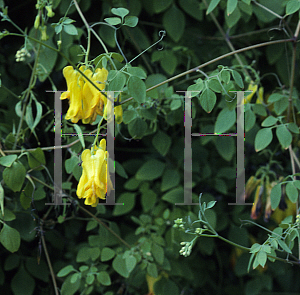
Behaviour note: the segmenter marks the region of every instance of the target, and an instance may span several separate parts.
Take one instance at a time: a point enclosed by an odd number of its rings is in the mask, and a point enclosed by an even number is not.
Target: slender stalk
[[[18,141],[19,135],[21,131],[22,126],[26,110],[27,102],[29,98],[29,96],[34,85],[33,84],[36,75],[36,71],[38,63],[41,46],[41,44],[39,44],[35,61],[34,66],[32,70],[30,79],[29,83],[24,100],[22,112],[19,123],[16,135],[15,141],[13,147],[13,149],[15,149]]]
[[[42,224],[40,225],[41,231],[41,235],[42,243],[45,254],[47,261],[51,276],[54,288],[55,294],[55,295],[59,295],[58,289],[56,281],[55,274],[53,270],[49,254],[48,253],[46,244],[44,236],[42,233],[43,233],[43,228]]]
[[[217,27],[227,44],[231,51],[236,51],[229,38],[225,33],[223,29],[219,23],[217,19],[213,13],[212,11],[209,15],[210,15],[213,21]],[[235,57],[245,73],[250,79],[251,77],[249,73],[246,68],[245,68],[243,63],[238,54],[234,54]],[[208,4],[207,4],[206,0],[203,0],[203,1],[206,6],[206,8],[208,8]]]
[[[168,83],[182,77],[186,75],[197,71],[197,70],[214,63],[232,55],[246,51],[266,46],[276,44],[295,41],[293,40],[295,39],[283,39],[281,40],[271,41],[245,47],[223,55],[211,60],[196,67],[181,73],[166,80],[162,82],[147,89],[146,92],[147,92],[167,83]],[[129,98],[121,102],[120,104],[124,104],[132,100],[134,98],[132,97]]]
[[[130,248],[132,247],[124,240],[118,235],[102,221],[89,211],[83,207],[78,203],[78,207],[83,211],[89,215],[93,218],[100,224],[103,226],[119,240],[127,247]]]
[[[74,3],[77,10],[87,30],[88,35],[87,38],[87,48],[85,56],[85,64],[87,67],[88,62],[88,58],[90,50],[91,42],[91,32],[90,27],[87,22],[77,2],[77,0],[73,0],[73,4]]]

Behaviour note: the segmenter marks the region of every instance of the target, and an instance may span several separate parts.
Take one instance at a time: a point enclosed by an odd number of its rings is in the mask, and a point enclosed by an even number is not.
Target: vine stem
[[[230,37],[226,35],[223,29],[219,23],[217,19],[213,13],[212,11],[209,15],[210,15],[213,21],[217,27],[227,44],[231,51],[236,51],[229,38]],[[247,76],[251,79],[251,76],[247,70],[244,66],[244,65],[238,54],[234,54],[235,57],[238,62],[242,68],[246,75]],[[203,1],[206,6],[206,8],[208,8],[208,4],[207,4],[206,0],[203,0]]]
[[[101,225],[103,226],[119,240],[127,247],[130,249],[132,247],[124,240],[110,228],[102,221],[89,211],[83,207],[78,203],[79,204],[77,204],[80,209],[89,215],[93,218]]]
[[[36,71],[38,63],[41,46],[40,42],[38,48],[37,52],[37,56],[32,70],[28,88],[27,87],[26,95],[24,99],[24,102],[22,112],[19,123],[15,139],[13,147],[14,150],[16,148],[19,136],[22,126],[26,110],[27,101],[28,101],[31,90],[33,87],[33,85],[34,79],[36,75]]]
[[[85,56],[85,64],[87,67],[88,62],[88,58],[90,50],[91,42],[91,31],[90,27],[85,18],[77,2],[77,0],[73,0],[73,4],[74,3],[77,10],[87,30],[88,35],[87,38],[87,48]]]
[[[41,231],[41,235],[42,243],[44,250],[47,261],[51,276],[54,288],[55,294],[55,295],[59,295],[57,284],[56,282],[54,270],[53,270],[49,254],[48,253],[47,247],[46,244],[45,239],[42,233],[43,233],[43,226],[42,224],[40,225]]]
[[[300,27],[300,20],[299,20],[294,34],[293,41],[292,62],[291,67],[290,88],[288,102],[289,102],[287,116],[287,123],[290,123],[291,111],[294,116],[293,104],[293,91],[294,85],[295,75],[297,48],[297,41],[299,33]],[[294,157],[293,156],[292,146],[290,143],[289,147],[290,161],[291,159],[292,174],[296,174]],[[299,198],[298,196],[296,203],[296,214],[298,214],[299,208]],[[298,238],[298,258],[300,261],[300,241]],[[294,180],[296,180],[296,178],[294,175]],[[292,117],[294,117],[295,120],[295,116]]]
[[[292,42],[294,41],[293,37],[292,39],[284,39],[272,41],[270,41],[253,45],[236,50],[223,55],[211,60],[196,67],[179,74],[168,79],[162,82],[147,89],[146,92],[147,92],[167,83],[168,83],[184,76],[191,73],[195,72],[200,69],[214,63],[232,55],[240,53],[246,51],[266,46],[276,44],[288,42]],[[120,104],[124,104],[130,101],[134,98],[132,97],[129,98],[121,102],[120,103]]]

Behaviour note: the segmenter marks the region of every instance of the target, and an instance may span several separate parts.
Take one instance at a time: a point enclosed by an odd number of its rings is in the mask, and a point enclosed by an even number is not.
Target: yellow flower
[[[61,94],[61,100],[68,98],[69,100],[69,107],[68,111],[66,115],[66,119],[76,123],[81,119],[84,124],[88,124],[95,121],[97,114],[103,116],[103,109],[106,102],[106,97],[97,89],[85,78],[76,70],[72,66],[68,66],[63,69],[63,74],[66,80],[67,84],[67,91]],[[101,69],[97,68],[94,73],[92,71],[81,66],[79,69],[101,90],[105,89],[105,83],[108,73],[107,69]]]
[[[258,96],[256,102],[256,104],[262,104],[264,101],[263,96],[264,92],[264,88],[262,87],[260,87],[258,91]]]
[[[252,91],[249,95],[245,96],[244,100],[244,104],[249,103],[250,103],[253,96],[256,92],[258,87],[252,80],[249,85],[247,90],[250,91]]]
[[[101,139],[99,147],[94,146],[94,150],[87,149],[83,151],[81,158],[82,158],[82,166],[83,170],[82,175],[79,181],[77,189],[77,194],[78,198],[85,198],[85,205],[90,205],[96,207],[99,202],[99,199],[105,199],[107,191],[109,193],[113,189],[112,184],[109,176],[107,172],[107,161],[108,157],[106,149],[106,139]]]

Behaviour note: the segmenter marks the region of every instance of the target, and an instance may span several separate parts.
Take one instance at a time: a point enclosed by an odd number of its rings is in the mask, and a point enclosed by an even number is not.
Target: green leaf
[[[236,9],[238,1],[236,0],[228,0],[227,3],[227,15],[229,15]]]
[[[163,26],[164,26],[166,30],[168,35],[176,42],[180,40],[183,35],[185,27],[185,17],[182,11],[178,9],[174,4],[171,8],[166,11],[163,17]]]
[[[194,18],[199,21],[202,21],[203,19],[203,7],[199,1],[195,0],[179,0],[179,3],[182,9],[188,14]]]
[[[89,250],[91,248],[87,247],[82,247],[82,249],[81,247],[77,253],[76,260],[76,262],[80,263],[78,262],[85,262],[89,260],[90,259]]]
[[[3,223],[3,227],[0,233],[0,242],[6,249],[12,253],[17,251],[18,250],[20,246],[21,238],[19,232],[15,229]]]
[[[181,107],[182,103],[179,95],[179,97],[173,97],[176,95],[174,94],[172,98],[172,100],[170,104],[170,108],[172,111],[177,109]]]
[[[152,277],[157,278],[158,276],[158,274],[157,267],[155,263],[148,263],[147,270],[148,275],[150,275]]]
[[[282,249],[286,252],[290,254],[292,254],[292,252],[286,244],[285,242],[280,239],[276,240],[278,241],[278,243]]]
[[[1,214],[3,217],[5,213],[4,212],[4,190],[2,185],[0,181],[0,202]]]
[[[268,97],[267,103],[268,101],[268,103],[272,103],[278,101],[285,96],[279,93],[274,93],[272,94]]]
[[[299,126],[298,128],[297,124],[293,123],[289,123],[287,126],[290,131],[294,133],[298,134],[300,133],[299,130]]]
[[[74,271],[76,271],[72,265],[68,265],[66,266],[60,270],[57,274],[58,277],[63,277]]]
[[[250,253],[256,253],[261,249],[261,245],[257,243],[256,243],[251,246]]]
[[[133,76],[135,76],[141,79],[146,79],[147,77],[147,75],[143,69],[139,67],[128,67],[127,70],[127,72],[131,74]]]
[[[184,199],[184,191],[182,187],[178,187],[169,191],[163,195],[161,199],[168,202],[172,204],[178,203],[182,203]]]
[[[30,168],[32,169],[37,168],[34,170],[40,170],[44,169],[43,167],[35,168],[41,165],[45,165],[46,163],[45,156],[43,150],[40,148],[36,148],[34,151],[30,152],[27,153],[28,159],[28,163]]]
[[[154,293],[152,294],[174,295],[180,295],[181,292],[180,291],[179,287],[172,281],[163,277],[163,278],[154,283]],[[183,269],[181,273],[185,273]]]
[[[24,166],[19,162],[14,162],[11,167],[8,167],[4,169],[3,174],[3,179],[7,186],[15,192],[20,191],[23,185],[25,178],[26,174],[26,170]]]
[[[254,260],[257,260],[260,266],[261,265],[263,267],[264,267],[267,260],[267,256],[266,252],[265,252],[261,250],[261,251],[258,252],[256,256],[256,259]]]
[[[108,91],[115,91],[114,96],[115,97],[120,94],[116,91],[123,91],[124,86],[126,82],[126,76],[124,73],[117,71],[110,71],[111,75],[109,73],[107,80],[108,78],[109,83],[108,87]]]
[[[123,215],[129,212],[134,208],[135,202],[135,193],[125,192],[120,195],[117,200],[117,203],[123,203],[123,205],[118,205],[114,206],[113,215],[114,216],[118,216]]]
[[[135,267],[137,263],[137,262],[136,258],[132,255],[128,256],[125,259],[126,267],[129,273],[131,273]]]
[[[128,26],[129,27],[135,27],[138,23],[138,17],[134,16],[126,16],[125,18],[124,25]]]
[[[255,148],[256,152],[257,152],[264,149],[265,148],[270,144],[273,138],[273,136],[271,128],[265,128],[260,130],[259,130],[256,135],[255,140]]]
[[[105,21],[109,24],[113,26],[117,25],[122,23],[122,20],[118,17],[112,17],[108,18],[105,18],[104,21]]]
[[[122,18],[122,19],[127,15],[129,14],[129,10],[125,8],[121,8],[123,7],[119,8],[112,8],[111,10],[112,14],[116,15]]]
[[[284,97],[274,103],[274,111],[275,111],[277,115],[281,115],[288,107],[289,101],[288,103],[288,98],[286,97]]]
[[[264,127],[269,127],[275,125],[277,123],[278,119],[272,116],[267,117],[262,123],[261,126]]]
[[[244,88],[244,84],[241,76],[237,71],[234,70],[233,69],[231,73],[235,82],[240,88]]]
[[[115,165],[116,173],[120,176],[126,179],[128,179],[128,176],[123,166],[117,161],[115,161]]]
[[[219,3],[221,1],[219,0],[212,0],[209,5],[207,10],[206,15],[207,15],[213,11]]]
[[[294,186],[300,190],[300,180],[294,180],[293,182]]]
[[[16,219],[16,217],[14,213],[10,210],[8,208],[4,208],[4,213],[3,215],[1,211],[0,214],[0,219],[4,221],[11,221]]]
[[[114,270],[122,276],[126,278],[128,278],[130,274],[130,273],[127,268],[126,265],[125,259],[123,259],[121,254],[120,254],[114,258],[112,265]]]
[[[22,266],[13,278],[11,282],[11,288],[13,292],[14,295],[21,295],[25,294],[28,295],[32,295],[34,291],[35,287],[35,281],[28,273],[24,268],[23,266]]]
[[[70,35],[78,35],[78,31],[76,27],[74,25],[70,24],[69,25],[65,25],[63,26],[64,32]]]
[[[85,144],[82,131],[79,125],[75,124],[73,125],[76,132],[79,138],[81,144],[84,150],[85,148]]]
[[[292,182],[288,182],[286,186],[286,193],[291,202],[296,203],[299,194],[297,189]]]
[[[198,80],[197,78],[196,84],[190,85],[187,89],[187,91],[192,91],[191,96],[191,97],[195,97],[196,96],[203,90],[204,86],[203,80],[200,77]]]
[[[140,167],[136,174],[136,179],[139,180],[153,180],[159,178],[163,173],[165,167],[165,163],[155,159],[151,159],[153,160],[149,160]]]
[[[219,80],[215,78],[211,78],[209,79],[207,84],[209,88],[213,91],[217,93],[221,93],[223,91],[222,86],[219,81]]]
[[[285,125],[281,125],[276,128],[276,134],[279,141],[282,147],[282,148],[287,149],[291,143],[292,141],[292,136],[290,132],[286,127]]]
[[[155,135],[152,140],[152,143],[155,148],[162,156],[166,156],[170,148],[172,142],[170,136],[169,136],[165,133],[163,131],[159,130]]]
[[[113,249],[106,247],[104,247],[101,252],[101,261],[103,262],[107,261],[111,259],[115,256],[115,251]]]
[[[226,84],[228,84],[230,81],[230,71],[225,69],[223,69],[220,74],[221,78],[222,81]]]
[[[236,7],[236,9],[229,15],[226,14],[225,17],[226,24],[227,24],[229,28],[231,28],[238,23],[238,22],[241,18],[242,16],[238,7]]]
[[[69,275],[62,285],[61,291],[61,295],[72,295],[76,293],[80,286],[81,282],[81,280],[77,280],[73,283],[71,282],[72,276],[73,275]]]
[[[256,120],[256,118],[252,110],[250,108],[249,110],[245,112],[245,131],[247,132],[252,129],[255,124]]]
[[[20,263],[20,256],[16,254],[11,254],[6,258],[3,269],[6,271],[9,271],[19,267]]]
[[[221,134],[229,130],[236,122],[236,113],[235,109],[231,110],[227,108],[223,108],[218,115],[216,122],[215,127],[214,133],[219,133]]]
[[[149,212],[154,206],[157,200],[157,195],[153,190],[149,189],[142,191],[141,202],[141,204],[143,208],[143,212]]]
[[[272,210],[275,210],[279,205],[281,198],[281,184],[279,184],[281,183],[277,184],[272,188],[270,197],[271,199],[271,206]]]
[[[215,139],[215,144],[219,154],[227,161],[230,161],[235,153],[235,141],[232,136],[218,136],[216,140]]]
[[[124,124],[128,124],[137,117],[137,112],[134,110],[126,110],[125,112],[124,110],[123,116],[123,120]]]
[[[7,167],[11,167],[11,166],[17,158],[17,155],[13,154],[13,155],[4,156],[0,158],[0,165]]]
[[[162,53],[162,58],[160,59],[160,63],[163,69],[164,70],[170,75],[172,75],[174,72],[178,64],[176,55],[170,50],[163,50]]]
[[[162,177],[161,187],[161,191],[164,192],[170,189],[175,187],[179,184],[180,180],[180,176],[179,172],[175,169],[166,169]]]
[[[105,286],[107,286],[111,285],[111,280],[109,275],[106,271],[102,271],[97,274],[97,279],[99,283]]]
[[[133,97],[138,103],[144,103],[146,100],[146,86],[144,82],[139,78],[134,76],[131,76],[128,81],[128,89],[129,95]]]
[[[157,262],[158,263],[161,265],[163,264],[164,258],[164,252],[163,248],[155,243],[153,243],[152,246],[151,252],[154,258]]]
[[[173,1],[174,0],[153,0],[153,10],[155,14],[161,13],[163,11],[167,9]]]
[[[289,0],[286,6],[286,14],[289,15],[294,13],[300,9],[300,4],[299,0]]]
[[[202,107],[207,113],[210,113],[214,107],[216,103],[216,95],[213,91],[208,88],[206,88],[201,94],[199,99]]]
[[[78,165],[79,161],[78,157],[74,155],[72,155],[72,157],[66,160],[65,163],[65,168],[67,173],[70,174],[74,171],[75,167]]]
[[[143,137],[147,130],[147,124],[143,119],[139,118],[135,118],[134,120],[129,123],[128,127],[128,131],[132,138],[138,139]]]

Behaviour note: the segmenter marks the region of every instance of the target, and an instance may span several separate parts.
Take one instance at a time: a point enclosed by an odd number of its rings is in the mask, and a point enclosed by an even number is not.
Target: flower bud
[[[47,16],[51,18],[52,17],[56,14],[52,11],[52,6],[47,6],[45,7],[47,11]]]
[[[34,28],[37,29],[38,29],[40,24],[40,14],[37,14],[36,19],[35,17]]]

